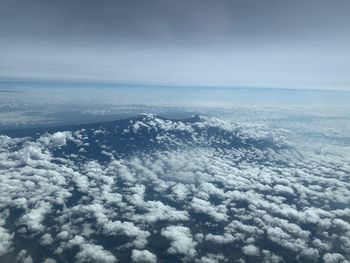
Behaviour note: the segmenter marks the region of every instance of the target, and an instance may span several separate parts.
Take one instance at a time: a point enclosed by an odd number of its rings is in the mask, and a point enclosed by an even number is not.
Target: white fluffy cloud
[[[66,131],[64,132],[58,132],[51,134],[46,134],[39,139],[43,144],[48,145],[53,145],[51,146],[57,147],[62,146],[66,144],[67,140],[72,138],[72,136],[71,132]]]
[[[182,226],[168,226],[161,231],[161,234],[170,240],[170,248],[168,249],[168,253],[173,254],[181,254],[190,258],[192,258],[197,255],[196,248],[197,242],[193,240],[193,238],[190,229],[186,227]]]
[[[13,237],[14,235],[9,233],[5,228],[1,227],[0,228],[0,256],[1,256],[5,254],[9,251],[10,251],[11,245],[12,247]]]
[[[156,263],[157,261],[157,256],[147,250],[141,250],[133,249],[132,251],[132,255],[131,257],[134,263],[135,262],[152,263]]]
[[[131,120],[123,131],[124,135],[131,136],[130,145],[135,146],[141,138],[151,145],[147,151],[121,156],[103,140],[104,136],[116,136],[113,131],[103,128],[45,134],[37,138],[16,139],[0,135],[0,210],[0,258],[27,248],[20,247],[14,238],[22,236],[51,252],[50,257],[39,259],[44,262],[59,262],[61,256],[71,253],[77,262],[117,262],[119,255],[135,262],[153,262],[164,260],[165,255],[178,259],[199,262],[219,262],[257,257],[263,262],[283,262],[283,255],[288,254],[289,258],[304,260],[318,259],[327,262],[346,262],[350,249],[350,191],[349,176],[350,172],[348,148],[337,146],[327,147],[327,154],[321,154],[313,149],[298,148],[282,136],[254,127],[246,127],[228,121],[211,118],[189,123],[166,120],[150,115]],[[92,146],[108,153],[103,162],[90,157]],[[18,256],[22,260],[36,260],[36,255],[24,251]],[[222,245],[237,248],[237,255],[231,255],[221,250]],[[77,152],[71,155],[68,150],[76,147]],[[274,246],[266,246],[266,240]]]
[[[117,262],[117,259],[108,251],[104,250],[101,246],[90,244],[83,244],[80,246],[80,250],[76,256],[77,263],[78,262],[89,262],[108,263],[112,263]]]
[[[260,254],[259,248],[252,244],[249,244],[243,247],[242,248],[243,253],[248,256],[259,256]]]

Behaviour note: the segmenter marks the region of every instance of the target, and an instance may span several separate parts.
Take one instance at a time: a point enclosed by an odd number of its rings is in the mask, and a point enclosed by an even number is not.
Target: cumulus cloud
[[[132,257],[133,262],[140,262],[149,263],[153,263],[157,262],[157,256],[147,250],[141,250],[133,249],[131,259]]]
[[[0,135],[0,209],[0,258],[9,254],[21,261],[58,262],[69,253],[78,262],[115,262],[121,258],[136,262],[149,262],[164,261],[168,256],[178,260],[197,262],[213,262],[232,261],[256,257],[263,262],[283,262],[285,255],[294,260],[310,261],[319,259],[325,262],[346,262],[350,249],[350,221],[348,205],[350,201],[349,167],[349,155],[344,154],[344,148],[334,147],[326,148],[333,154],[324,156],[311,149],[298,150],[282,136],[253,127],[246,127],[229,121],[212,118],[196,118],[191,121],[178,121],[166,120],[153,115],[145,115],[106,127],[95,127],[41,135],[31,138],[13,138]],[[38,248],[53,252],[44,259],[16,243],[18,236],[33,241]],[[237,248],[237,254],[233,255],[221,249],[227,246]]]
[[[259,248],[252,244],[248,244],[250,245],[247,245],[243,247],[242,248],[243,253],[248,256],[259,256],[260,254]]]
[[[40,141],[45,145],[51,145],[55,147],[59,147],[65,145],[67,141],[67,140],[72,138],[72,136],[71,132],[66,131],[64,132],[58,132],[51,134],[46,134],[42,136],[39,140]]]
[[[190,229],[186,227],[182,226],[169,226],[163,229],[162,228],[161,234],[170,240],[170,247],[167,251],[171,254],[181,254],[189,257],[192,258],[197,254],[196,249],[197,242],[193,240],[193,238]]]
[[[193,198],[192,202],[191,203],[191,207],[193,210],[194,211],[198,213],[203,213],[208,215],[214,219],[214,220],[221,221],[227,221],[226,208],[227,207],[222,205],[215,207],[210,204],[210,202],[197,198]]]
[[[23,263],[33,263],[33,260],[31,256],[29,255],[28,254],[26,250],[24,249],[23,249],[18,253],[17,258],[18,260]]]
[[[80,246],[80,250],[76,256],[77,262],[89,262],[108,263],[112,263],[117,262],[117,259],[108,251],[104,250],[102,246],[91,244],[83,244]]]
[[[11,245],[12,247],[13,237],[14,235],[9,233],[5,228],[1,227],[0,228],[0,256],[4,255],[5,254],[9,251],[10,251]]]
[[[350,261],[346,260],[345,260],[344,256],[338,253],[326,253],[323,257],[323,261],[326,263],[341,263],[339,262],[347,263]]]

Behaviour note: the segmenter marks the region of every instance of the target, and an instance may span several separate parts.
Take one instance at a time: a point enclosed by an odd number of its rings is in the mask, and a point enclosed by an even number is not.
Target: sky
[[[346,0],[263,0],[234,0],[230,1],[190,0],[154,0],[144,1],[126,0],[122,1],[62,0],[58,1],[30,0],[1,0],[0,7],[0,79],[5,80],[21,79],[47,81],[97,82],[151,84],[193,86],[256,87],[338,89],[350,90],[350,1]]]

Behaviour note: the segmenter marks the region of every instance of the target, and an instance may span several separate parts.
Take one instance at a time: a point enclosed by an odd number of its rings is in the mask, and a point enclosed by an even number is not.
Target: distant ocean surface
[[[269,112],[277,113],[281,110],[291,112],[343,116],[349,115],[350,109],[350,92],[344,91],[284,89],[234,87],[234,88],[152,86],[120,84],[98,84],[11,82],[1,81],[0,86],[0,130],[26,127],[49,126],[89,123],[99,121],[107,121],[131,117],[144,113],[156,114],[171,118],[186,118],[198,113],[210,116],[221,116],[226,113],[239,119],[247,119],[247,114],[254,118]],[[250,115],[253,111],[255,116]]]

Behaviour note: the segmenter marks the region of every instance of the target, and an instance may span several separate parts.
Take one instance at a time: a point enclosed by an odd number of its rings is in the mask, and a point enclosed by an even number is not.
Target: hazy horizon
[[[0,78],[95,82],[118,82],[168,85],[213,86],[238,86],[337,89],[350,89],[350,19],[348,15],[350,8],[350,2],[345,0],[329,1],[325,0],[287,1],[268,0],[263,2],[255,1],[164,1],[153,0],[142,4],[136,1],[106,1],[99,3],[92,1],[56,1],[48,3],[44,1],[33,1],[3,0],[0,5],[0,58]]]

